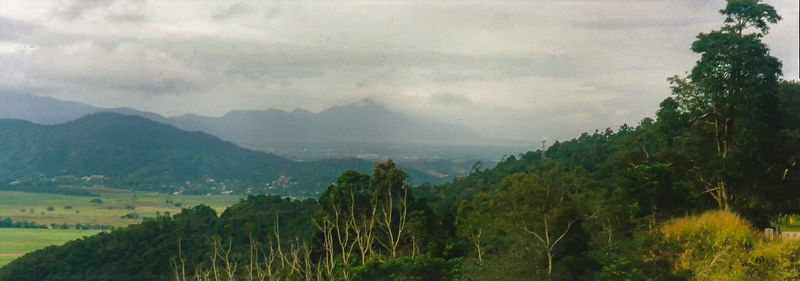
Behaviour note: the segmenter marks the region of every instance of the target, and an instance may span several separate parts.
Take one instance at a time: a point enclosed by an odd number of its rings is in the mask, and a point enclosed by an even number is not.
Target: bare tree
[[[546,254],[548,262],[547,273],[549,281],[551,278],[552,270],[553,250],[566,235],[568,232],[574,220],[569,222],[566,227],[564,231],[555,239],[551,239],[550,230],[548,225],[548,221],[546,216],[544,216],[543,219],[544,226],[541,235],[535,231],[528,228],[527,224],[523,221],[521,224],[524,231],[534,236],[540,244],[540,245]]]
[[[382,207],[382,218],[381,223],[387,234],[387,239],[386,243],[381,242],[390,252],[392,258],[397,257],[397,250],[406,226],[408,206],[407,207],[408,187],[403,188],[404,193],[399,205],[400,208],[397,226],[395,231],[392,223],[394,214],[393,197],[390,189],[389,188],[385,203]]]
[[[369,213],[359,213],[357,217],[355,210],[355,195],[353,191],[351,194],[350,217],[355,236],[355,240],[359,248],[361,259],[361,265],[364,265],[372,253],[373,244],[375,239],[373,232],[376,221],[375,218],[378,208],[376,202],[377,201],[371,202],[370,206]]]

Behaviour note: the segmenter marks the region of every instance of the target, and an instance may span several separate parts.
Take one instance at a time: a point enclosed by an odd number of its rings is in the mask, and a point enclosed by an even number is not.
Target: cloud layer
[[[725,1],[553,1],[517,2],[330,2],[128,1],[3,1],[0,11],[0,92],[30,93],[110,107],[127,106],[168,115],[195,114],[220,115],[234,109],[303,108],[314,111],[370,97],[398,111],[462,125],[485,134],[536,142],[542,139],[564,139],[599,128],[631,124],[653,114],[659,101],[669,94],[666,77],[688,71],[697,58],[688,49],[697,34],[717,28],[723,20],[717,13]],[[783,63],[786,79],[798,78],[798,7],[790,1],[768,1],[785,17],[765,39]]]

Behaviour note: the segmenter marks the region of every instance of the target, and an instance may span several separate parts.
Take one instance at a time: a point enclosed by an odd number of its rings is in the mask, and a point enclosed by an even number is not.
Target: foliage
[[[778,141],[778,127],[779,119],[777,105],[778,80],[781,74],[781,62],[770,54],[770,49],[760,40],[768,31],[768,23],[776,23],[780,18],[772,7],[757,0],[737,0],[728,2],[726,8],[720,11],[725,17],[724,26],[719,30],[699,34],[691,50],[700,55],[700,59],[686,78],[670,77],[673,91],[681,111],[690,122],[692,141],[696,147],[689,156],[693,163],[690,170],[696,179],[696,185],[700,191],[710,195],[721,209],[733,208],[747,213],[768,211],[767,209],[753,210],[758,206],[763,206],[767,198],[771,199],[767,192],[770,166],[777,154],[774,150]]]
[[[458,280],[460,263],[457,259],[448,261],[441,258],[435,258],[427,256],[421,256],[416,258],[406,257],[402,257],[385,261],[371,261],[363,265],[352,268],[353,276],[352,280],[357,281],[377,280],[396,281],[406,280],[413,281],[421,281]]]
[[[67,193],[81,195],[91,194],[79,189],[62,188],[66,186],[108,186],[171,193],[204,194],[228,191],[240,194],[275,194],[302,197],[315,197],[342,172],[352,169],[367,172],[375,163],[358,159],[333,159],[305,162],[295,162],[275,155],[245,149],[207,134],[187,131],[139,117],[110,113],[97,113],[63,124],[44,126],[18,120],[0,120],[0,143],[5,144],[0,150],[0,190]],[[442,179],[411,169],[415,182],[441,182]]]
[[[796,280],[800,279],[800,241],[794,240],[788,241],[780,241],[758,244],[751,254],[745,266],[745,275],[756,280]]]
[[[673,270],[678,272],[685,271],[691,272],[696,280],[730,280],[744,278],[744,269],[741,261],[747,260],[747,253],[755,246],[756,236],[751,225],[734,213],[723,211],[710,211],[698,216],[694,216],[678,218],[665,222],[661,229],[664,236],[664,242],[670,250],[662,252],[661,255],[667,258],[673,266]]]
[[[0,221],[0,228],[47,228],[47,226],[38,224],[34,222],[22,221],[13,221],[10,217],[9,219],[8,217],[1,220]]]
[[[245,199],[220,218],[213,209],[203,205],[184,210],[173,217],[162,216],[154,219],[147,219],[140,224],[69,242],[60,247],[49,247],[26,255],[13,261],[0,269],[0,280],[169,280],[172,276],[172,262],[180,257],[187,268],[193,269],[204,264],[207,256],[213,250],[212,237],[228,237],[223,241],[239,248],[250,249],[251,237],[243,237],[230,230],[246,231],[248,227],[240,227],[240,221],[268,223],[274,218],[275,210],[279,208],[288,212],[280,214],[287,237],[301,237],[310,227],[310,213],[313,209],[305,206],[314,206],[314,201],[294,201],[275,197],[257,196]],[[261,236],[252,236],[259,243],[268,244],[269,237]],[[305,209],[305,213],[294,214],[287,211]],[[267,215],[269,220],[265,222],[259,221]]]

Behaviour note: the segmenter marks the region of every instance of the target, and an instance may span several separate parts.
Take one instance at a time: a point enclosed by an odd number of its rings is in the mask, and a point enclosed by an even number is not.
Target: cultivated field
[[[119,227],[137,223],[146,217],[154,217],[158,214],[178,214],[181,209],[201,204],[205,204],[221,212],[227,207],[237,202],[241,197],[232,195],[176,195],[103,188],[90,190],[100,195],[99,197],[74,196],[65,195],[4,191],[0,191],[0,219],[9,217],[14,221],[30,221],[46,225],[54,224],[59,225],[66,224],[72,226],[76,224],[89,225],[106,225]]]
[[[224,209],[238,201],[241,197],[230,195],[176,195],[103,188],[90,190],[101,196],[93,197],[7,191],[0,191],[0,220],[9,216],[14,222],[28,221],[43,225],[67,225],[73,228],[75,224],[88,225],[103,225],[121,227],[140,222],[143,218],[154,217],[158,214],[178,214],[181,209],[201,204],[206,204],[221,213]],[[98,233],[101,230],[43,229],[0,228],[0,266],[26,253],[52,245],[59,245],[71,240]]]
[[[27,253],[43,248],[50,245],[59,245],[71,240],[96,234],[100,230],[76,230],[54,229],[33,229],[11,228],[0,228],[0,268],[12,260]]]

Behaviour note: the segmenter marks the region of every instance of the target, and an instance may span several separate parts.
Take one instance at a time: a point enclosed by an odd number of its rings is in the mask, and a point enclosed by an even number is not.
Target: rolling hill
[[[35,186],[90,186],[99,185],[150,191],[204,193],[214,192],[255,193],[267,193],[311,197],[331,183],[338,175],[347,170],[370,171],[375,162],[356,159],[336,159],[305,162],[296,162],[268,153],[245,149],[205,133],[186,131],[141,117],[114,113],[95,113],[66,123],[53,125],[42,125],[20,120],[0,120],[0,184],[7,189],[24,189]],[[408,169],[413,182],[438,182],[444,180],[413,169]]]

